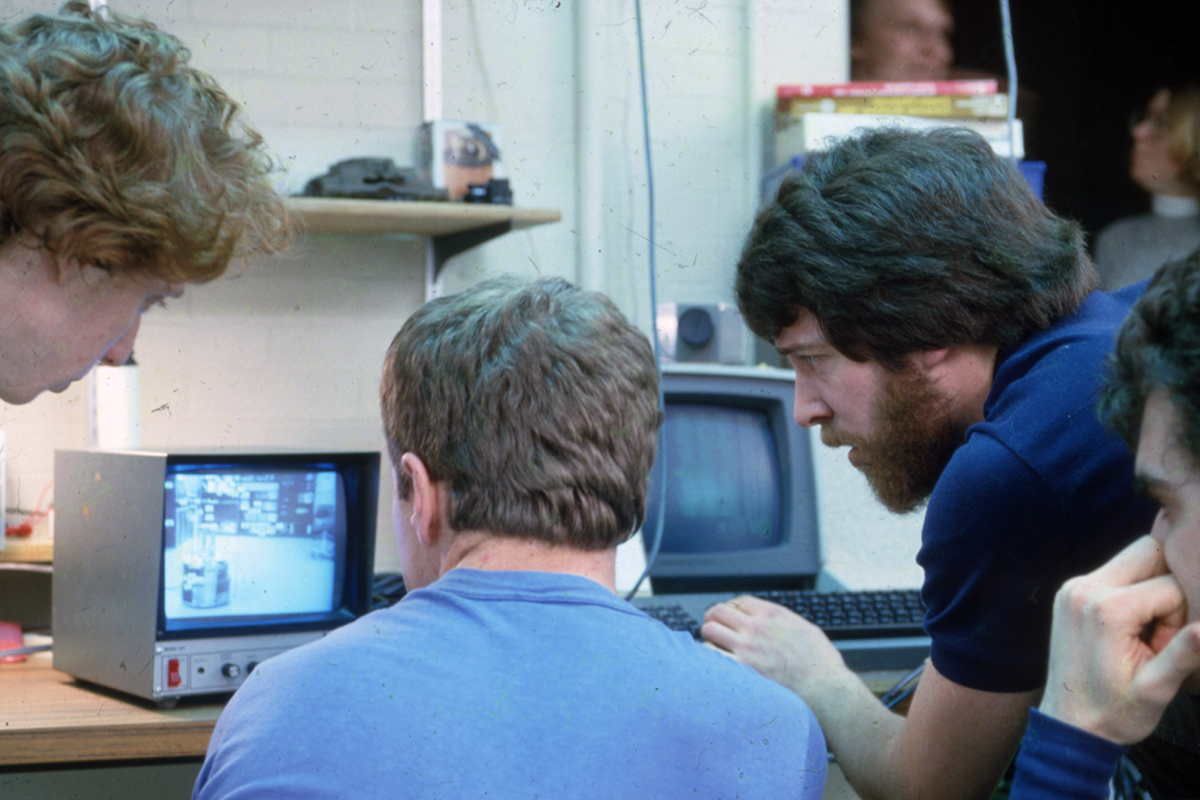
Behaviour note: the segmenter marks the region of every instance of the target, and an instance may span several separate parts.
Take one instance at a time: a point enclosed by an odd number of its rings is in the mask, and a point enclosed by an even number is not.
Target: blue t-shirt
[[[984,406],[985,421],[972,426],[937,483],[928,503],[918,561],[926,571],[922,595],[929,609],[924,624],[932,640],[931,659],[939,672],[958,685],[984,691],[1011,692],[1032,690],[1044,685],[1053,597],[1067,578],[1093,570],[1150,527],[1155,506],[1132,491],[1133,457],[1126,444],[1100,421],[1096,407],[1106,373],[1105,359],[1137,293],[1127,291],[1118,296],[1096,292],[1088,297],[1079,311],[997,357],[993,384]]]
[[[820,798],[827,762],[824,740],[813,714],[797,696],[742,665],[651,619],[592,580],[567,574],[454,569],[432,584],[315,642],[263,662],[233,697],[216,726],[193,796],[197,798],[555,798]]]

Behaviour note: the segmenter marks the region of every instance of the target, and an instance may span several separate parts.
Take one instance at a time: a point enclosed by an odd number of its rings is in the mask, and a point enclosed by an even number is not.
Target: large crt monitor
[[[314,639],[370,610],[380,453],[198,453],[57,451],[55,463],[55,559],[52,630],[54,667],[76,677],[169,705],[184,696],[233,691],[262,660]]]
[[[808,432],[793,422],[794,373],[785,369],[692,363],[664,365],[662,380],[665,407],[664,446],[658,457],[666,459],[666,491],[661,546],[649,572],[655,594],[813,588],[821,565],[813,472]],[[652,551],[660,513],[659,464],[651,472],[647,517],[641,529],[647,553]]]

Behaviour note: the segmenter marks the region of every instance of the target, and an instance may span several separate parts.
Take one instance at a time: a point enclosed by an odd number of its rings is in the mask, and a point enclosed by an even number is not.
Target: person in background
[[[851,81],[923,81],[948,79],[954,58],[951,38],[954,28],[954,18],[945,0],[850,0],[850,37]]]
[[[955,25],[953,13],[946,0],[850,0],[850,76],[852,81],[895,82],[995,79],[1000,92],[1006,91],[1007,77],[989,71],[955,65],[952,41]],[[1024,122],[1026,142],[1031,142],[1035,136],[1040,100],[1027,86],[1018,86],[1017,115]]]
[[[1117,220],[1101,230],[1095,242],[1095,260],[1104,288],[1115,289],[1147,279],[1165,262],[1188,256],[1200,243],[1200,85],[1193,80],[1157,89],[1131,132],[1132,140],[1129,173],[1134,182],[1151,195],[1151,212]]]
[[[1153,505],[1133,492],[1130,451],[1104,429],[1095,412],[1106,357],[1133,299],[1093,291],[1098,283],[1078,226],[1046,209],[1017,171],[974,132],[948,127],[923,132],[880,127],[811,155],[801,171],[786,178],[775,199],[759,212],[737,267],[736,296],[746,324],[788,358],[796,372],[795,420],[800,426],[819,426],[827,446],[850,446],[848,457],[888,508],[901,514],[927,503],[919,555],[931,652],[905,718],[888,711],[852,671],[819,628],[779,606],[747,596],[709,608],[701,631],[706,639],[798,693],[812,708],[848,781],[862,798],[983,798],[991,795],[1016,752],[1027,714],[1045,683],[1053,595],[1066,579],[1094,568],[1127,544],[1153,519]]]
[[[57,15],[34,15],[0,29],[0,401],[22,405],[46,390],[62,391],[100,362],[119,366],[130,357],[141,314],[182,292],[184,285],[221,276],[233,259],[255,252],[275,252],[288,244],[291,228],[282,200],[270,185],[271,164],[258,133],[238,123],[239,108],[211,77],[188,65],[189,51],[178,40],[150,24],[69,1]]]
[[[1200,253],[1185,260],[1168,263],[1159,271],[1121,329],[1102,406],[1116,431],[1136,450],[1136,482],[1161,507],[1148,536],[1138,540],[1098,570],[1066,582],[1055,599],[1048,685],[1038,710],[1033,710],[1018,760],[1011,798],[1109,798],[1109,785],[1127,745],[1136,745],[1129,754],[1153,800],[1200,796],[1200,690]]]
[[[657,369],[649,341],[602,294],[579,291],[561,280],[495,279],[424,305],[401,327],[386,356],[381,388],[383,422],[396,488],[393,520],[407,594],[401,601],[259,665],[230,701],[216,727],[193,795],[200,800],[241,797],[450,797],[473,798],[587,797],[820,798],[827,764],[824,740],[811,712],[796,696],[682,633],[672,631],[615,595],[615,551],[641,524],[660,420]]]

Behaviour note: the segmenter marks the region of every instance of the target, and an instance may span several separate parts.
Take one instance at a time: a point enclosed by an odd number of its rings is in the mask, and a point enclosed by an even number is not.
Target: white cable
[[[1009,0],[1000,0],[1002,23],[1002,37],[1004,44],[1007,74],[1008,113],[1007,118],[1010,148],[1010,157],[1014,164],[1018,161],[1017,157],[1016,126],[1017,92],[1018,88],[1017,74]]]

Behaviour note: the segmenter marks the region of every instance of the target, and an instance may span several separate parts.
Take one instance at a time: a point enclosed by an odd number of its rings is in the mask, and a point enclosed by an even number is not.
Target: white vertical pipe
[[[441,0],[422,0],[422,27],[423,49],[422,64],[424,119],[428,121],[442,119],[442,102],[443,86],[442,69],[443,65]]]
[[[435,252],[434,243],[432,237],[426,237],[425,248],[426,252],[425,267],[425,302],[440,296],[442,288],[441,278],[437,273],[437,266],[435,260]]]
[[[746,104],[745,161],[747,172],[747,209],[751,215],[756,211],[760,203],[760,186],[765,163],[764,147],[763,112],[761,102],[759,45],[758,40],[758,10],[759,0],[745,0],[745,37],[744,42],[746,79],[747,83],[744,95]]]
[[[576,210],[578,229],[576,284],[586,290],[604,290],[603,215],[603,177],[601,123],[605,93],[603,49],[597,37],[608,35],[597,21],[596,4],[590,2],[574,3],[576,27],[576,139],[577,201]]]
[[[96,365],[88,375],[86,380],[87,446],[103,450],[127,450],[140,448],[140,390],[139,371],[135,362],[121,366]]]
[[[424,120],[428,122],[442,119],[443,82],[442,23],[441,0],[422,0],[422,67]],[[425,289],[426,302],[440,294],[440,282],[437,275],[434,257],[434,247],[432,239],[426,240]]]

